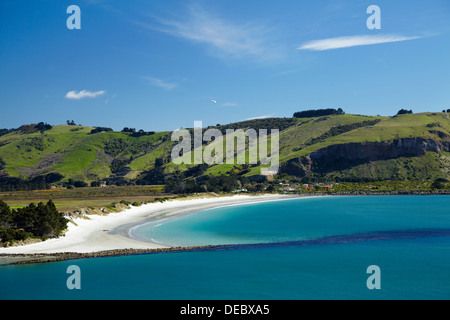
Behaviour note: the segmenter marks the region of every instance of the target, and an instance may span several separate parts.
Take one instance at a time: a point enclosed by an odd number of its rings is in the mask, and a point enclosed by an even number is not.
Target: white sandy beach
[[[274,195],[255,196],[243,195],[236,195],[236,196],[195,199],[185,200],[172,200],[161,203],[153,203],[137,207],[133,207],[119,213],[112,213],[106,216],[94,215],[89,215],[90,220],[79,218],[73,221],[78,225],[70,223],[67,233],[62,237],[20,247],[0,248],[0,254],[24,254],[47,253],[61,253],[66,252],[89,253],[109,250],[122,249],[151,249],[164,248],[165,246],[159,244],[148,242],[143,242],[130,238],[128,232],[134,226],[150,221],[162,219],[185,213],[194,212],[215,207],[265,201],[269,201],[292,198],[290,196]]]

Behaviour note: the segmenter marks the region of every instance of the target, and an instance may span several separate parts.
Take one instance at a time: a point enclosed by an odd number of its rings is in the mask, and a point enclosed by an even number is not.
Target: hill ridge
[[[227,129],[269,129],[280,129],[280,174],[287,174],[295,177],[333,180],[350,179],[358,175],[362,178],[373,179],[422,179],[429,180],[438,178],[449,179],[450,118],[447,113],[404,114],[392,117],[337,114],[306,118],[273,118],[249,120],[225,125],[211,126],[203,130],[214,128],[225,133]],[[171,132],[125,132],[109,131],[93,132],[94,127],[66,125],[49,126],[42,123],[37,130],[35,125],[25,125],[16,130],[11,130],[0,136],[0,179],[5,186],[5,181],[43,179],[49,174],[59,174],[64,177],[57,183],[83,181],[87,184],[106,181],[117,185],[146,183],[161,184],[182,180],[196,181],[203,176],[215,177],[219,176],[258,177],[261,166],[257,165],[222,165],[204,166],[194,170],[195,165],[174,165],[171,161],[170,154],[175,142],[171,141]],[[369,154],[376,152],[368,146],[380,148],[382,144],[389,146],[384,152],[391,152],[391,156],[375,157]],[[428,146],[421,152],[399,152],[410,142],[410,150],[416,144]],[[333,165],[345,158],[348,163],[340,166]],[[412,165],[419,169],[405,168]]]

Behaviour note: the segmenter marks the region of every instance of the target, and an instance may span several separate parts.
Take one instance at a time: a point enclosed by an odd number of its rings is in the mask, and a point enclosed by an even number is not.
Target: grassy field
[[[65,189],[37,190],[35,191],[24,191],[6,192],[0,193],[0,200],[4,201],[13,208],[17,208],[26,206],[30,203],[46,202],[52,200],[60,211],[69,211],[84,207],[97,208],[102,208],[110,205],[114,202],[119,202],[123,200],[133,203],[135,202],[140,203],[148,202],[167,197],[175,197],[172,195],[163,193],[163,186],[128,186],[125,187],[89,188]]]
[[[219,194],[212,193],[208,193],[188,195],[176,195],[163,193],[163,186],[129,186],[125,187],[90,188],[68,189],[59,189],[28,191],[6,192],[0,193],[0,199],[6,203],[13,209],[21,208],[27,206],[31,203],[47,202],[48,200],[52,200],[59,211],[70,212],[84,208],[95,209],[107,208],[114,212],[114,205],[123,201],[140,204],[171,198],[189,198],[219,196]],[[311,194],[330,194],[342,192],[430,192],[434,191],[441,192],[450,192],[450,182],[445,183],[440,191],[432,188],[432,181],[414,180],[390,180],[388,181],[366,182],[355,183],[345,182],[334,184],[331,189],[327,189],[317,186],[312,190],[305,190],[301,184],[297,185],[290,185],[296,188],[293,193],[306,195]],[[282,186],[277,186],[274,193],[285,193]],[[236,195],[233,193],[223,193],[222,196],[231,195]]]

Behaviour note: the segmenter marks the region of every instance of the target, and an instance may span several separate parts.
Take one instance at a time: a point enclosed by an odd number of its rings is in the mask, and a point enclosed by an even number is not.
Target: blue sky
[[[401,108],[412,109],[416,112],[439,111],[450,108],[450,2],[446,0],[418,1],[388,0],[341,0],[304,1],[300,0],[261,1],[239,0],[196,1],[184,0],[147,1],[103,0],[45,0],[41,1],[0,0],[0,128],[13,128],[23,124],[44,121],[56,125],[71,120],[84,125],[113,127],[116,131],[126,127],[156,131],[192,127],[195,120],[203,121],[204,126],[222,124],[260,117],[290,117],[294,112],[314,108],[342,108],[348,113],[374,115],[393,115]],[[81,30],[68,30],[66,8],[74,4],[81,8]],[[381,30],[368,30],[366,23],[370,15],[366,11],[371,4],[381,8]]]

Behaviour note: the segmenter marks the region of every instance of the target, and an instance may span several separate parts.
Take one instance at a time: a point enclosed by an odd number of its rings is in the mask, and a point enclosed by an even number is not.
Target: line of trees
[[[229,176],[223,175],[219,176],[203,176],[193,180],[185,180],[181,179],[175,180],[168,182],[165,186],[165,192],[173,193],[177,194],[190,193],[213,192],[232,192],[232,191],[242,187],[244,185],[249,183],[249,179],[245,177],[241,176],[231,175]]]
[[[34,133],[38,131],[42,133],[45,131],[52,129],[52,125],[42,122],[37,123],[39,124],[24,125],[18,128],[6,129],[7,128],[0,129],[0,136],[2,136],[8,134],[12,132],[19,131],[23,133]]]
[[[342,108],[335,109],[329,108],[327,109],[315,109],[297,112],[292,116],[295,118],[303,118],[316,117],[320,117],[330,115],[341,115],[345,114],[345,113]]]
[[[154,135],[155,133],[156,132],[152,131],[147,132],[142,129],[141,129],[138,131],[137,132],[135,128],[130,128],[126,127],[120,132],[127,133],[131,133],[132,138],[133,137],[137,137],[149,135]]]
[[[30,190],[41,190],[50,188],[51,185],[62,180],[64,176],[57,172],[44,175],[37,176],[31,179],[23,179],[15,177],[5,176],[0,176],[0,191],[7,191]]]

